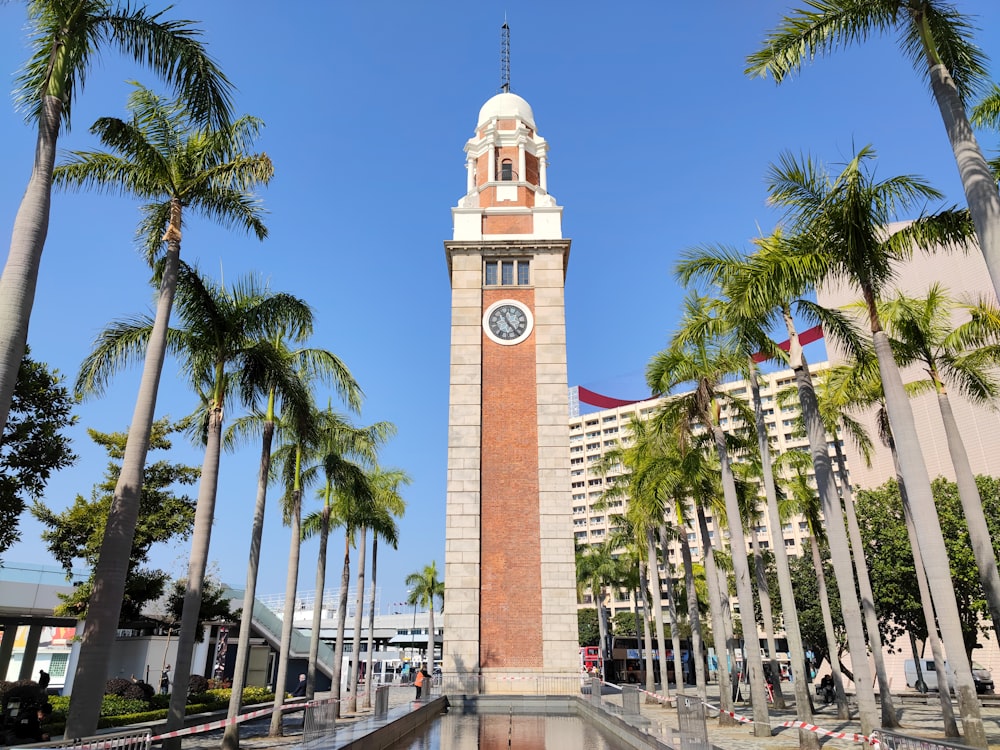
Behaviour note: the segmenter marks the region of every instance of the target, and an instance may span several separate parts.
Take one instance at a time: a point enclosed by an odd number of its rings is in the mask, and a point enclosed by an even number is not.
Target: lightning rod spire
[[[510,28],[505,19],[501,29],[501,92],[506,93],[510,93]]]

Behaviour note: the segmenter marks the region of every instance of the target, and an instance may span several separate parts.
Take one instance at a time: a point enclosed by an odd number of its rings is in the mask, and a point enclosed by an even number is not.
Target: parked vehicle
[[[990,671],[977,662],[972,662],[972,672],[977,693],[994,693],[994,683]],[[923,682],[926,690],[938,690],[938,676],[933,659],[924,659],[920,661]],[[919,689],[915,661],[909,658],[904,664],[904,669],[907,686]],[[955,674],[946,661],[945,666],[949,691],[955,692]]]

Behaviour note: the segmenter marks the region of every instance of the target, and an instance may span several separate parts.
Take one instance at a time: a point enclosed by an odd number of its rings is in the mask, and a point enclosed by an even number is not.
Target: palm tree
[[[283,367],[269,340],[270,333],[284,327],[294,338],[311,332],[312,318],[308,305],[292,295],[272,293],[253,279],[238,280],[230,290],[213,283],[182,263],[179,274],[177,305],[182,328],[168,330],[167,347],[180,358],[184,371],[189,374],[204,404],[194,425],[205,448],[177,652],[174,682],[167,725],[173,730],[182,726],[204,576],[208,557],[218,481],[224,410],[237,395],[247,404],[282,377]],[[124,365],[139,358],[146,349],[154,326],[147,317],[118,322],[102,332],[97,346],[88,358],[95,382],[103,382]]]
[[[181,105],[171,103],[138,86],[129,99],[132,119],[100,118],[92,129],[112,152],[75,152],[70,160],[54,170],[54,184],[69,188],[90,188],[135,196],[148,201],[138,235],[145,239],[148,258],[152,265],[166,243],[153,330],[145,354],[142,377],[107,530],[95,574],[98,584],[91,602],[91,613],[84,628],[76,682],[79,708],[75,706],[69,719],[72,730],[81,727],[82,716],[91,716],[96,723],[107,660],[115,636],[127,571],[125,566],[137,523],[143,471],[166,348],[167,330],[175,296],[180,260],[182,217],[186,209],[265,238],[268,232],[261,218],[262,208],[252,191],[257,184],[266,184],[274,171],[267,155],[247,153],[261,124],[256,119],[243,117],[227,131],[197,128],[191,115]],[[101,392],[106,384],[97,378],[95,363],[89,359],[83,365],[76,388],[81,393]]]
[[[823,521],[824,516],[818,494],[811,486],[805,468],[812,463],[802,451],[788,451],[779,457],[779,466],[791,471],[791,477],[786,479],[787,497],[785,508],[785,516],[797,515],[804,518],[809,531],[809,540],[814,570],[816,575],[820,605],[834,685],[839,719],[846,720],[851,718],[840,661],[840,653],[833,620],[820,544],[827,537]],[[862,691],[862,684],[856,680],[857,690]]]
[[[824,419],[835,423],[838,419],[858,445],[860,451],[866,458],[870,452],[868,436],[848,413],[850,409],[866,410],[876,407],[875,422],[882,442],[890,448],[903,503],[903,513],[914,562],[914,569],[929,641],[937,670],[945,670],[943,653],[935,624],[937,622],[909,506],[905,498],[905,488],[900,477],[899,461],[884,405],[884,399],[877,365],[871,352],[849,364],[832,368],[825,373],[822,383],[827,397],[820,402],[825,405]],[[852,536],[852,545],[859,549],[865,549],[854,507],[844,456],[837,440],[836,445],[838,462],[845,494],[845,506]],[[955,719],[949,691],[938,691],[946,737],[960,737]],[[865,564],[865,576],[859,575],[862,597],[875,601]],[[915,663],[920,662],[910,627],[910,635]],[[876,619],[872,628],[879,629]]]
[[[303,538],[319,534],[319,549],[316,576],[316,602],[321,603],[324,597],[327,559],[328,536],[331,526],[336,524],[345,526],[345,543],[347,547],[345,575],[349,575],[349,545],[358,522],[359,507],[371,507],[374,503],[374,486],[365,467],[374,465],[379,446],[395,432],[391,423],[380,422],[368,427],[359,428],[352,425],[342,416],[328,408],[319,418],[317,441],[311,452],[311,459],[322,473],[324,482],[318,493],[322,503],[321,510],[309,514],[304,524]],[[307,696],[311,696],[315,688],[315,678],[320,638],[321,606],[316,606],[313,613],[307,680]],[[342,602],[338,609],[341,632],[335,652],[335,665],[333,679],[335,698],[339,698],[340,680],[340,661],[343,651],[343,626],[346,616],[346,590],[341,589]]]
[[[892,279],[894,262],[918,248],[927,251],[941,247],[949,248],[963,245],[969,235],[967,218],[960,212],[945,211],[931,217],[922,217],[892,234],[885,230],[897,214],[941,195],[919,178],[904,176],[875,181],[867,166],[875,151],[865,146],[851,160],[835,180],[828,178],[823,169],[807,159],[801,161],[787,155],[771,170],[769,190],[772,202],[787,209],[787,215],[795,231],[779,273],[802,287],[816,286],[835,279],[847,280],[861,290],[885,396],[886,409],[897,446],[902,475],[931,584],[931,590],[949,660],[954,672],[966,742],[977,747],[985,747],[986,740],[968,656],[965,652],[957,605],[927,472],[908,399],[876,306]],[[771,284],[775,269],[755,268],[754,284]]]
[[[380,512],[379,522],[373,525],[372,554],[372,571],[369,595],[369,610],[366,671],[366,689],[363,703],[364,707],[371,706],[371,696],[373,688],[374,628],[378,547],[380,537],[395,549],[398,542],[398,529],[394,519],[405,514],[406,504],[400,494],[400,486],[410,484],[411,479],[407,473],[400,469],[389,469],[377,467],[370,472],[369,481],[373,489],[374,504]]]
[[[611,657],[607,650],[609,627],[604,601],[609,588],[616,589],[620,582],[620,565],[613,549],[606,540],[605,543],[588,545],[576,551],[576,574],[579,596],[583,589],[589,589],[597,612],[600,642],[600,650],[603,671],[605,661]],[[606,679],[606,673],[602,673],[602,679]]]
[[[959,495],[967,523],[979,574],[996,633],[1000,633],[1000,576],[978,489],[961,433],[953,412],[948,392],[950,386],[975,403],[984,403],[995,399],[1000,391],[1000,384],[990,370],[996,361],[991,352],[969,348],[1000,338],[1000,328],[987,332],[982,330],[984,322],[998,317],[980,306],[968,306],[964,310],[972,315],[972,320],[956,328],[952,321],[959,308],[941,284],[933,284],[920,300],[898,293],[879,304],[879,313],[884,323],[898,366],[919,365],[928,378],[924,381],[935,392],[956,477]]]
[[[629,428],[631,446],[608,452],[596,471],[604,473],[613,466],[622,466],[628,469],[625,482],[617,481],[603,493],[599,507],[606,507],[609,499],[629,497],[629,503],[625,514],[634,530],[642,537],[646,559],[646,567],[651,578],[651,591],[662,688],[665,695],[669,695],[668,678],[668,664],[662,598],[663,585],[660,580],[656,538],[656,532],[664,523],[665,509],[664,496],[658,492],[660,480],[658,461],[660,451],[654,442],[648,438],[646,426],[641,420],[633,419]],[[673,640],[675,661],[680,665],[680,639],[675,606],[671,606]],[[668,600],[673,603],[673,584],[668,574]],[[675,669],[675,677],[680,680],[681,670]],[[664,568],[667,569],[666,552],[664,547]]]
[[[354,523],[357,527],[359,539],[358,554],[358,565],[355,608],[355,619],[353,628],[352,657],[348,683],[350,694],[347,700],[347,712],[354,713],[357,709],[357,692],[360,671],[362,622],[364,607],[364,588],[367,532],[372,529],[374,536],[391,537],[395,544],[396,525],[391,513],[387,509],[377,503],[377,496],[373,483],[367,501],[355,507]],[[366,479],[371,480],[375,476],[370,474]]]
[[[317,480],[316,466],[309,465],[308,458],[318,438],[319,414],[314,409],[297,411],[292,418],[283,419],[280,424],[279,433],[282,444],[275,453],[275,467],[284,487],[284,492],[281,500],[283,520],[290,529],[290,539],[278,663],[275,680],[275,696],[269,731],[269,737],[281,737],[283,732],[283,707],[289,665],[300,559],[302,532],[302,493]],[[314,603],[314,613],[322,610],[322,599],[318,597]]]
[[[8,257],[0,281],[0,410],[0,433],[5,427],[17,376],[25,348],[29,322],[49,220],[52,181],[60,124],[70,124],[71,106],[78,89],[82,89],[92,61],[109,46],[140,63],[148,66],[177,91],[197,123],[225,130],[229,127],[232,87],[205,49],[198,29],[192,22],[161,19],[162,12],[151,14],[143,7],[133,8],[103,0],[32,0],[28,1],[28,28],[35,52],[18,74],[17,104],[39,128],[32,173],[15,218]],[[97,714],[89,704],[99,705],[106,658],[98,662],[89,656],[85,664],[81,659],[77,686],[90,697],[84,700],[86,715],[74,708],[67,728],[76,736],[88,735],[96,728]],[[123,546],[119,559],[129,559]],[[103,615],[91,607],[92,612],[103,619]]]
[[[270,475],[272,443],[276,427],[276,411],[280,404],[283,411],[293,414],[311,409],[313,404],[311,394],[303,381],[319,380],[332,383],[343,400],[355,411],[360,405],[361,390],[348,369],[339,358],[326,350],[311,348],[291,349],[286,332],[277,332],[271,340],[291,371],[288,381],[291,387],[279,389],[275,384],[267,390],[265,410],[234,421],[227,434],[227,447],[258,433],[261,437],[261,450],[247,573],[231,695],[227,718],[231,720],[237,716],[241,705],[249,657],[249,641],[251,632],[268,484]],[[239,745],[239,726],[234,723],[227,725],[223,738],[223,750],[235,750]]]
[[[758,360],[766,356],[780,359],[783,355],[764,330],[759,310],[746,315],[734,301],[731,287],[747,274],[747,257],[741,252],[732,248],[715,245],[703,245],[686,251],[676,269],[676,277],[685,285],[696,279],[707,282],[718,290],[721,306],[714,320],[705,321],[706,326],[718,327],[719,334],[728,329],[746,355],[754,423],[769,525],[771,529],[782,529],[770,453],[769,437],[766,428],[760,391]],[[784,625],[792,661],[793,688],[796,696],[796,713],[798,720],[806,724],[812,724],[808,671],[794,599],[788,556],[783,544],[773,546]],[[818,748],[818,738],[811,732],[799,729],[800,748]]]
[[[436,600],[440,599],[443,606],[444,588],[444,583],[437,578],[436,562],[432,561],[420,571],[409,574],[405,579],[405,583],[410,592],[407,600],[407,604],[427,607],[429,614],[428,637],[428,645],[425,657],[425,663],[433,669],[433,664],[436,638],[435,634],[434,609]]]
[[[789,345],[787,359],[795,377],[801,416],[813,463],[816,481],[827,529],[827,538],[841,600],[852,663],[856,673],[856,684],[866,689],[858,689],[857,698],[863,731],[870,731],[877,726],[878,710],[873,692],[867,689],[871,684],[868,655],[860,605],[857,601],[848,535],[844,526],[837,485],[832,471],[826,433],[820,416],[812,377],[797,330],[793,311],[808,318],[817,316],[816,304],[804,298],[800,285],[789,281],[784,267],[789,263],[785,247],[789,242],[780,228],[770,236],[756,240],[757,251],[745,261],[738,276],[727,278],[731,304],[741,319],[782,323],[787,331]],[[883,723],[887,726],[895,722],[890,697],[882,706]],[[835,314],[827,314],[827,326],[842,322]],[[771,269],[764,276],[756,275],[760,267]],[[771,354],[776,353],[777,346],[770,341]]]
[[[719,388],[727,377],[745,370],[745,360],[741,353],[727,348],[726,342],[706,336],[675,343],[653,357],[647,368],[646,382],[655,393],[669,393],[681,384],[694,383],[694,390],[668,400],[663,409],[674,411],[692,426],[698,425],[713,438],[720,464],[737,592],[745,631],[756,642],[753,599],[745,542],[726,436],[719,423],[720,401],[725,398]],[[746,650],[754,719],[754,731],[757,736],[771,736],[766,695],[763,680],[763,665],[758,647]],[[708,300],[690,294],[686,299],[681,329],[691,320],[696,326],[703,317]]]
[[[849,403],[844,400],[844,395],[831,386],[830,369],[818,377],[816,388],[818,406],[825,433],[832,435],[841,495],[858,586],[860,600],[878,681],[883,728],[890,728],[899,726],[891,695],[888,673],[883,652],[882,641],[869,572],[859,525],[856,514],[852,488],[840,437],[843,433],[851,437],[861,455],[868,461],[871,449],[871,441],[862,425],[845,411]],[[778,398],[779,404],[784,402],[785,394],[779,391]],[[875,384],[875,389],[881,393],[879,384]],[[866,352],[865,357],[874,358]]]
[[[810,0],[808,8],[794,10],[768,35],[760,49],[748,57],[747,74],[763,76],[771,74],[778,83],[815,56],[855,42],[865,42],[870,36],[896,31],[903,54],[913,62],[918,71],[925,70],[940,111],[957,164],[978,238],[996,293],[1000,298],[1000,196],[994,176],[976,140],[966,113],[967,102],[990,83],[985,55],[974,43],[972,35],[975,28],[971,19],[959,12],[953,3],[943,0]]]

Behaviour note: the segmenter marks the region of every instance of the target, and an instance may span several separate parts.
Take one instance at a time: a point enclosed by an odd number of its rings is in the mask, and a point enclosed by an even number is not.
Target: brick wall
[[[542,642],[541,559],[540,540],[535,336],[533,332],[524,342],[511,346],[498,345],[483,334],[482,385],[481,512],[481,622],[480,659],[482,668],[538,667],[542,662]],[[483,309],[502,298],[516,299],[533,309],[534,290],[506,288],[483,290]]]

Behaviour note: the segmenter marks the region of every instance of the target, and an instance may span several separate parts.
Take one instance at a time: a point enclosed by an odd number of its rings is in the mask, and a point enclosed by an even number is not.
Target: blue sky
[[[258,145],[275,161],[276,177],[263,193],[271,236],[264,244],[194,219],[185,226],[183,256],[217,279],[260,273],[275,290],[298,294],[316,308],[315,345],[333,350],[349,365],[368,395],[360,421],[391,420],[400,432],[384,451],[384,463],[406,469],[413,477],[398,551],[380,554],[381,610],[406,596],[403,578],[434,559],[443,576],[450,293],[442,243],[451,236],[450,211],[465,190],[464,143],[473,133],[479,108],[499,87],[499,29],[505,14],[512,30],[512,89],[532,104],[539,133],[550,142],[549,188],[564,211],[564,235],[573,239],[566,290],[569,381],[620,398],[644,398],[643,368],[670,335],[683,293],[671,276],[679,251],[706,242],[743,246],[777,221],[765,203],[766,168],[784,149],[836,164],[869,142],[877,148],[879,175],[920,174],[945,193],[948,203],[964,203],[955,166],[929,88],[887,37],[818,60],[781,86],[743,75],[744,61],[791,2],[722,0],[700,3],[530,3],[290,2],[177,0],[168,17],[200,20],[209,48],[238,88],[237,112],[258,116],[267,124]],[[131,241],[139,213],[131,200],[86,193],[56,194],[29,338],[34,355],[73,378],[95,335],[108,321],[150,309],[149,273]],[[256,474],[257,449],[223,456],[211,558],[223,581],[243,585]],[[118,377],[106,397],[83,404],[74,438],[80,462],[52,479],[45,501],[59,509],[100,480],[106,459],[89,441],[83,429],[125,430],[139,383],[137,369]],[[97,147],[87,128],[98,116],[123,115],[130,79],[167,93],[152,75],[108,53],[97,61],[74,108],[72,130],[60,140],[64,150]],[[30,170],[35,135],[8,100],[0,109],[0,234],[6,243]],[[259,593],[283,592],[288,543],[271,491]],[[26,60],[24,3],[0,3],[0,68],[12,88],[13,74]],[[977,18],[979,45],[995,59],[1000,57],[1000,5],[994,0],[962,0],[959,8]],[[196,404],[174,362],[167,361],[157,412],[181,418]],[[38,525],[22,521],[23,541],[4,554],[7,561],[53,563],[38,539]],[[180,577],[186,571],[187,543],[158,550],[153,561]],[[300,587],[313,590],[316,544],[305,544]],[[200,451],[178,439],[174,458],[200,466]],[[329,585],[337,585],[342,537],[333,538]],[[1000,147],[1000,134],[986,133],[980,143],[990,155]]]

